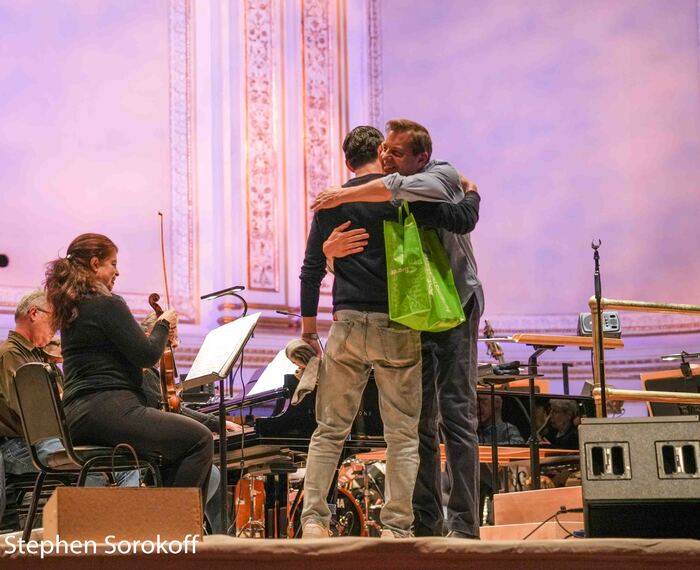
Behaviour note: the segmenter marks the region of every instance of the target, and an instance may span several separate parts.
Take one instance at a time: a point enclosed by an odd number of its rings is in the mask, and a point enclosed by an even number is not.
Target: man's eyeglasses
[[[51,314],[51,312],[52,311],[48,310],[38,307],[34,307],[37,311],[48,314]]]

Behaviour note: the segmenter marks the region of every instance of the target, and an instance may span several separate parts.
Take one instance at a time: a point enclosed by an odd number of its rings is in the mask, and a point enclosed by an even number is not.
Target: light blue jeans
[[[373,367],[378,390],[380,410],[384,426],[384,437],[387,444],[385,503],[381,513],[381,524],[398,534],[409,534],[413,520],[412,498],[418,467],[418,424],[421,407],[421,348],[420,333],[390,322],[387,314],[342,310],[335,313],[321,365],[316,396],[316,417],[318,425],[311,439],[305,477],[302,525],[312,522],[329,528],[331,514],[326,500],[343,446],[357,413],[370,371]]]
[[[38,472],[32,461],[30,451],[23,438],[11,438],[0,445],[0,519],[1,521],[6,505],[6,489],[5,474],[19,475]],[[63,450],[60,440],[56,438],[48,438],[37,444],[37,453],[41,462],[46,464],[49,454]],[[138,471],[134,470],[114,473],[116,483],[120,486],[127,487],[136,487],[139,483]],[[86,479],[86,486],[106,486],[108,481],[102,473],[89,473]]]
[[[29,448],[23,438],[11,438],[0,446],[0,453],[3,457],[5,473],[18,475],[37,472],[37,468],[33,465]],[[41,462],[46,463],[50,454],[63,450],[60,440],[56,438],[47,438],[37,444],[37,453]],[[138,487],[138,472],[134,470],[115,473],[115,480],[119,486],[130,487]],[[89,473],[86,482],[86,486],[106,486],[106,480],[104,475],[100,473]]]

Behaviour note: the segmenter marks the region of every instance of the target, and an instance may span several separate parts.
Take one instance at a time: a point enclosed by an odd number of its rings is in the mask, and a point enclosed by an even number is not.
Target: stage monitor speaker
[[[621,338],[621,324],[618,312],[610,311],[603,311],[603,336],[611,338]],[[579,319],[577,333],[580,336],[592,336],[592,317],[590,313],[579,313]]]
[[[698,416],[609,419],[582,419],[579,429],[585,529],[587,537],[602,538],[700,538],[700,422]]]

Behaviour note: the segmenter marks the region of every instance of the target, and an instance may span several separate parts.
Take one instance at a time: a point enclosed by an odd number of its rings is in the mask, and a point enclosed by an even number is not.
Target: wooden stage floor
[[[580,539],[537,541],[477,541],[437,538],[422,538],[399,540],[385,540],[370,538],[339,538],[320,540],[292,540],[236,539],[224,536],[210,536],[198,545],[194,554],[135,554],[47,555],[41,563],[41,568],[64,568],[72,570],[134,568],[145,570],[152,568],[166,568],[175,570],[195,568],[234,568],[238,570],[252,570],[272,568],[278,570],[315,569],[399,569],[403,570],[444,569],[501,569],[505,568],[566,570],[589,569],[653,568],[700,569],[700,540]],[[0,536],[0,569],[37,568],[38,557],[10,555]]]

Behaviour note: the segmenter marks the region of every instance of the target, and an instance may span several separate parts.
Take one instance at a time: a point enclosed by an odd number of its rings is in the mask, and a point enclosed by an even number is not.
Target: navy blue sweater
[[[326,262],[322,249],[323,243],[327,240],[334,228],[347,221],[353,222],[348,229],[365,228],[369,235],[368,243],[363,252],[334,259],[335,280],[333,287],[333,311],[348,309],[363,311],[388,313],[386,262],[383,234],[383,220],[398,220],[397,208],[388,203],[365,203],[360,202],[346,204],[330,209],[319,211],[313,218],[300,277],[301,281],[301,316],[316,316],[321,282],[326,274]],[[418,225],[443,229],[459,234],[471,232],[477,224],[480,198],[476,192],[469,192],[459,204],[436,202],[417,202],[409,205]],[[357,186],[384,176],[380,174],[370,174],[349,180],[343,187]]]

